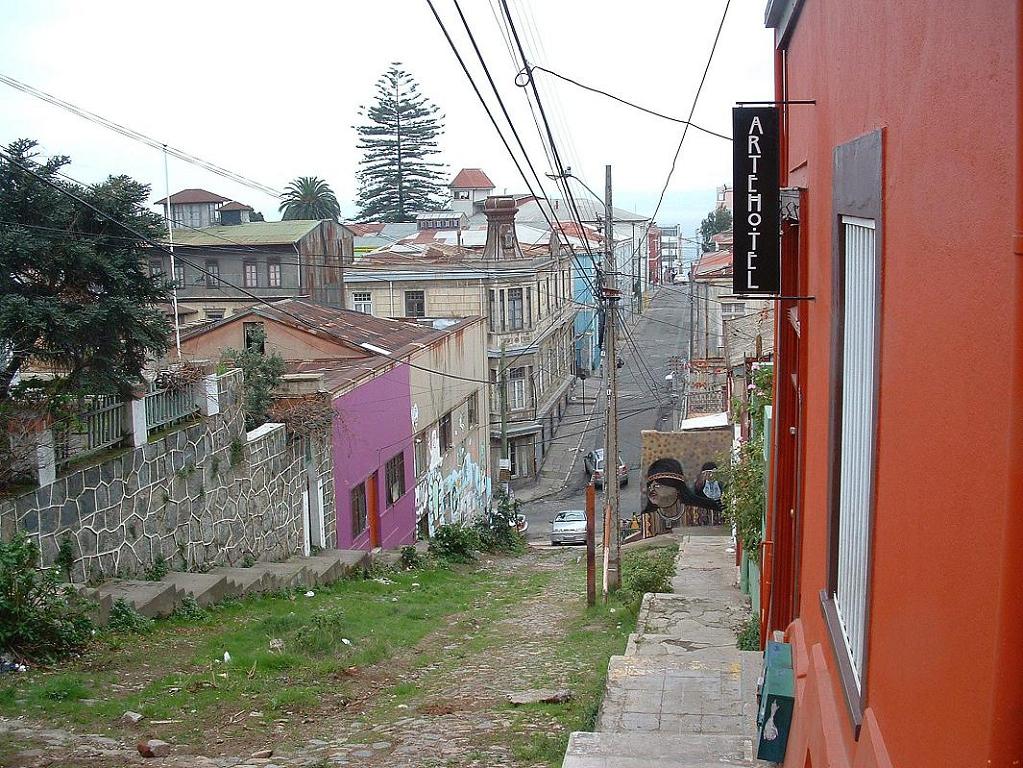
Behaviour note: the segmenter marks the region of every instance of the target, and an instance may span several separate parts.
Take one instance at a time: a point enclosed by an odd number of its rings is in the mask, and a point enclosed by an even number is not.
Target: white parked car
[[[586,544],[586,519],[584,510],[566,510],[558,513],[551,523],[550,541],[553,546],[565,544]]]

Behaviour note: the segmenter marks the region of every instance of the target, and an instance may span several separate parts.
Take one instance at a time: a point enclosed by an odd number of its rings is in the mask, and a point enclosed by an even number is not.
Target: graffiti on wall
[[[456,449],[459,453],[455,467],[444,473],[438,431],[431,429],[428,438],[428,472],[416,485],[416,517],[427,522],[429,535],[433,536],[440,525],[470,522],[482,516],[489,507],[492,495],[491,479],[472,455],[461,446]]]

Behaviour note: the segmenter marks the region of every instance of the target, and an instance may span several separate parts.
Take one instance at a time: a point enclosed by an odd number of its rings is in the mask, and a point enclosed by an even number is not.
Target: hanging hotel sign
[[[734,294],[775,295],[780,294],[779,166],[779,132],[777,107],[737,107],[733,109],[733,290]]]

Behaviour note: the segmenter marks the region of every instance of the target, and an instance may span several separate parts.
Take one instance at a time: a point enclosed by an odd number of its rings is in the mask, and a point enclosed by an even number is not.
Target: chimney
[[[508,196],[490,196],[484,201],[483,211],[488,221],[486,243],[484,249],[483,256],[485,260],[499,261],[523,258],[516,236],[514,220],[518,210],[514,197]]]

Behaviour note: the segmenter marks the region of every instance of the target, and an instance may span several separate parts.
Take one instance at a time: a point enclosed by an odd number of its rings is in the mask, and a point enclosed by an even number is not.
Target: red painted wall
[[[810,747],[814,765],[825,764],[824,742],[834,765],[955,766],[1009,765],[1023,754],[1023,702],[1006,695],[1002,676],[1023,676],[1018,653],[1006,652],[1008,636],[1023,646],[1023,572],[1004,579],[1005,561],[1021,543],[1006,544],[1000,536],[1021,509],[1008,490],[1022,469],[1011,453],[1010,426],[1023,391],[1011,365],[1023,342],[1013,321],[1022,300],[1016,289],[1020,258],[1013,253],[1017,102],[1017,5],[1009,0],[957,4],[943,0],[860,0],[806,0],[786,50],[787,99],[817,99],[816,106],[791,107],[787,162],[789,185],[807,187],[807,292],[817,298],[806,306],[806,425],[800,620],[790,633],[806,645],[796,741]],[[867,684],[868,718],[859,742],[854,741],[817,595],[826,585],[829,382],[831,313],[832,161],[834,147],[879,128],[884,131],[882,295],[880,381]],[[806,750],[790,750],[786,765],[803,767]],[[1004,718],[1006,702],[1017,706],[1015,718]]]

